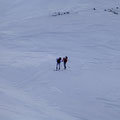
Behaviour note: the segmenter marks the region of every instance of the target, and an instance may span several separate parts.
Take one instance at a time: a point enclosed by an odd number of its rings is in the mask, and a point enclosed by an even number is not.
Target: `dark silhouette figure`
[[[56,70],[60,70],[61,57],[60,57],[58,58],[57,58],[56,62],[57,60],[56,69]]]
[[[64,65],[64,69],[66,69],[66,64],[68,60],[68,59],[67,55],[66,57],[64,57],[62,61]]]

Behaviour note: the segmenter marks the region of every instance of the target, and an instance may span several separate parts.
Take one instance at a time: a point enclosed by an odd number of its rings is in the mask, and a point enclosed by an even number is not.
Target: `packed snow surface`
[[[0,0],[0,120],[120,120],[120,14],[120,4],[119,0]],[[61,65],[61,71],[55,71],[56,63],[56,58],[60,56],[63,57],[67,55],[68,57],[67,70],[63,70],[63,62]],[[115,12],[119,14],[114,14]]]

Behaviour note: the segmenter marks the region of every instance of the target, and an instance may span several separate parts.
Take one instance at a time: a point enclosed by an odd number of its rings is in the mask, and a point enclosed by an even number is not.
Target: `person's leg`
[[[60,69],[60,62],[59,64],[59,71]]]
[[[64,62],[64,69],[66,69],[66,62]]]
[[[58,62],[56,65],[56,70],[58,70]]]

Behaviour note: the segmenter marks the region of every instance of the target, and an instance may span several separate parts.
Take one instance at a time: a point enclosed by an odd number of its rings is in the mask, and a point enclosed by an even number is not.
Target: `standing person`
[[[64,57],[62,61],[63,61],[64,67],[65,70],[66,68],[66,64],[68,60],[68,59],[67,55],[66,57]]]
[[[57,58],[56,62],[57,60],[56,69],[56,70],[60,70],[61,57],[60,57],[58,58]]]

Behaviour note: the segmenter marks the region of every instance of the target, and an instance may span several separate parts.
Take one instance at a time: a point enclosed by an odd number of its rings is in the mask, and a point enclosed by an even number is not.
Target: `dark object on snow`
[[[112,8],[110,9],[105,10],[107,9],[103,10],[109,12],[110,12],[114,14],[118,15],[118,13],[119,12],[115,11],[116,10]]]
[[[108,12],[112,12],[112,9],[108,9]]]
[[[60,70],[61,57],[60,57],[56,59],[57,64],[56,65],[56,70]]]
[[[96,8],[93,8],[93,10],[96,10]]]
[[[67,55],[66,57],[64,57],[62,61],[63,61],[64,67],[65,70],[66,68],[66,64],[68,60],[68,59]]]
[[[116,7],[116,9],[119,9],[119,7]]]
[[[118,15],[118,13],[114,11],[112,12],[117,15]]]
[[[70,12],[55,12],[51,15],[53,16],[57,16],[70,14]]]
[[[65,12],[65,14],[70,14],[70,12]]]

